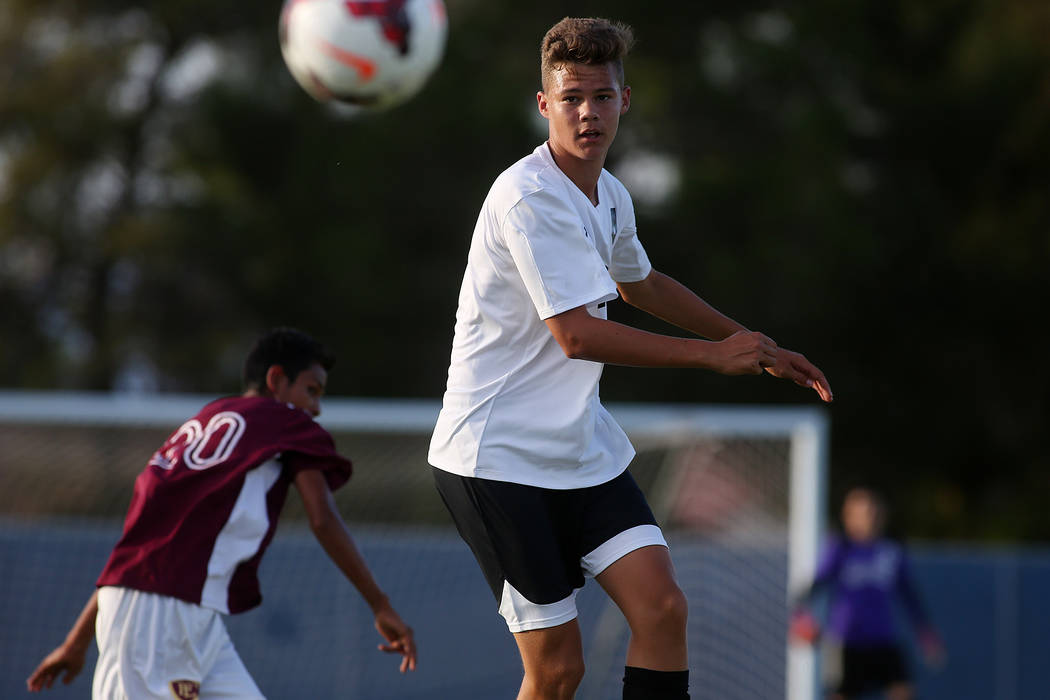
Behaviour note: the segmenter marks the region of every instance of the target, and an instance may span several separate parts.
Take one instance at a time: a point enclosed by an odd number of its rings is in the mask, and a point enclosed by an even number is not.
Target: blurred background
[[[985,555],[991,590],[1003,560],[1050,569],[1050,460],[1044,438],[1050,417],[1050,365],[1040,359],[1050,335],[1045,319],[1050,283],[1050,5],[1040,0],[899,0],[667,3],[448,0],[449,40],[443,62],[421,94],[391,112],[357,114],[313,102],[294,82],[281,62],[276,27],[280,4],[160,0],[141,6],[103,0],[0,0],[0,389],[236,393],[243,352],[262,329],[282,323],[302,327],[331,345],[340,357],[328,393],[357,397],[436,398],[443,392],[458,288],[475,216],[494,176],[546,138],[535,107],[539,37],[565,14],[609,16],[633,24],[639,41],[626,67],[633,100],[607,166],[634,194],[640,236],[656,267],[690,286],[725,313],[805,354],[826,372],[837,397],[830,409],[829,523],[844,489],[861,482],[882,490],[891,506],[891,533],[919,542],[932,557],[925,581],[958,581],[934,565]],[[816,396],[770,377],[728,378],[705,373],[606,368],[604,400],[778,405],[816,402]],[[618,304],[609,315],[653,330],[668,330]],[[1048,611],[1012,607],[1011,621]],[[1025,579],[1007,566],[1006,589]]]

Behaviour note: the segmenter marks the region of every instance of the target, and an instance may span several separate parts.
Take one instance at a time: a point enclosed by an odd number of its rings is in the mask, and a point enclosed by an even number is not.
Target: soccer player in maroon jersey
[[[244,395],[214,400],[175,431],[152,457],[137,479],[122,536],[99,577],[96,589],[62,644],[49,654],[26,681],[31,692],[50,687],[59,675],[69,684],[83,667],[88,647],[97,630],[99,653],[93,684],[93,698],[154,698],[263,697],[235,651],[220,616],[250,609],[262,601],[256,569],[274,533],[289,486],[294,483],[302,498],[312,531],[332,560],[358,590],[374,613],[376,629],[386,641],[378,648],[402,655],[400,671],[416,669],[416,651],[412,630],[402,620],[372,576],[334,504],[332,491],[350,479],[351,462],[337,453],[331,436],[315,421],[333,357],[316,340],[296,330],[280,328],[263,335],[247,357],[244,369]]]

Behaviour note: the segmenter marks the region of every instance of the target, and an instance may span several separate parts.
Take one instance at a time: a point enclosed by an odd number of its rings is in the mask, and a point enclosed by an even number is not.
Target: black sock
[[[626,666],[624,679],[623,700],[688,700],[688,670],[678,671],[658,671],[636,667]]]

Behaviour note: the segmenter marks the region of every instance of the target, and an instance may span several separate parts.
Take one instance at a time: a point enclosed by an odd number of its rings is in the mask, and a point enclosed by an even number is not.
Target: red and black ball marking
[[[402,56],[407,55],[409,50],[408,40],[411,27],[405,7],[407,0],[370,0],[358,1],[346,0],[345,5],[348,11],[358,17],[373,17],[378,18],[385,38],[396,46]]]

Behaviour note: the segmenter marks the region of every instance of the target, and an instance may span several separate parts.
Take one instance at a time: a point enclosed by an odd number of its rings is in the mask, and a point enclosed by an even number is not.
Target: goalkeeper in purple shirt
[[[874,692],[883,692],[892,700],[909,700],[915,696],[894,617],[894,602],[902,604],[915,628],[927,662],[937,664],[943,659],[943,648],[922,604],[902,545],[881,536],[885,510],[878,496],[870,490],[858,487],[847,493],[843,504],[842,519],[845,536],[832,542],[823,554],[812,585],[799,602],[792,619],[792,635],[812,643],[819,635],[819,628],[808,607],[817,594],[827,590],[829,598],[826,632],[841,648],[841,674],[831,696],[843,700]]]

